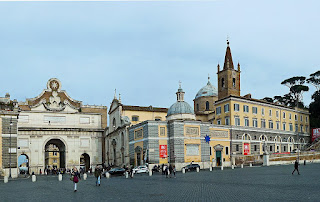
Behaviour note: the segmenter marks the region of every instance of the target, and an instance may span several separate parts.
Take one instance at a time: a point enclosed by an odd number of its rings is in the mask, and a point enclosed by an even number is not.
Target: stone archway
[[[87,153],[83,153],[80,157],[80,168],[84,169],[85,173],[86,171],[87,173],[90,168],[90,157]]]
[[[62,168],[66,168],[66,147],[62,140],[58,139],[50,139],[45,145],[45,168],[51,168],[51,169],[55,168],[57,169]]]
[[[29,157],[25,154],[21,154],[18,158],[18,162],[19,174],[29,174]]]

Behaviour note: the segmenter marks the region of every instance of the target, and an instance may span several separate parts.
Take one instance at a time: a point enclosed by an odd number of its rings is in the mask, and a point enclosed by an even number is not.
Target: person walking
[[[174,164],[173,169],[174,178],[176,178],[175,176],[176,172],[176,169]]]
[[[71,177],[73,182],[74,182],[74,192],[78,191],[77,190],[77,183],[79,182],[80,178],[80,174],[77,169],[78,168],[74,167],[71,175],[73,176]]]
[[[96,186],[100,186],[101,182],[100,184],[101,179],[101,175],[102,171],[98,165],[97,165],[95,169],[95,173],[94,174],[96,178]]]
[[[169,175],[170,179],[173,174],[173,168],[171,164],[169,166]]]
[[[296,160],[294,165],[294,169],[292,173],[292,176],[297,169],[298,175],[300,175],[298,168],[299,166],[299,164],[298,160]]]

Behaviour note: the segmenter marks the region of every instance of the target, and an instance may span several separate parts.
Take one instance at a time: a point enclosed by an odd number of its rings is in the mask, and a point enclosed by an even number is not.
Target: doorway
[[[52,139],[48,141],[45,146],[45,168],[47,169],[51,169],[56,170],[62,168],[66,168],[65,151],[65,144],[59,139]]]
[[[80,168],[81,168],[85,171],[83,172],[88,172],[90,168],[90,157],[87,153],[83,153],[80,157]]]
[[[221,151],[216,151],[216,166],[221,166]]]
[[[18,158],[18,162],[19,174],[29,174],[29,157],[25,154],[21,154]]]

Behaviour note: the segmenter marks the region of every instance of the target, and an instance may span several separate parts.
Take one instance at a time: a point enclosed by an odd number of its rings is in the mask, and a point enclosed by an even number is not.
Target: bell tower
[[[240,96],[240,65],[238,62],[237,69],[236,71],[234,68],[230,46],[229,47],[229,42],[227,39],[227,47],[226,52],[223,69],[220,72],[220,67],[219,63],[217,67],[218,73],[217,71],[218,77],[218,100],[227,97],[231,95],[238,96]]]

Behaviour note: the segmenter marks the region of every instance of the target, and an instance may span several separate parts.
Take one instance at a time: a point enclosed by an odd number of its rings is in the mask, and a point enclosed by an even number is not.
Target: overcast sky
[[[185,93],[185,99],[192,107],[194,98],[199,89],[206,85],[209,73],[211,77],[211,83],[217,87],[217,63],[223,64],[228,36],[235,66],[239,60],[241,67],[241,96],[251,92],[253,98],[271,97],[288,93],[288,88],[280,84],[283,80],[293,76],[307,76],[320,69],[319,45],[320,19],[319,9],[320,5],[319,1],[258,1],[222,0],[194,2],[196,1],[116,2],[0,2],[0,97],[4,97],[5,93],[9,92],[12,98],[21,101],[38,96],[46,86],[47,81],[54,77],[62,81],[62,88],[73,98],[86,104],[110,106],[116,88],[124,104],[131,105],[168,107],[176,101],[175,93],[181,80]],[[309,105],[311,93],[316,89],[310,86],[310,93],[304,93],[304,102]]]

